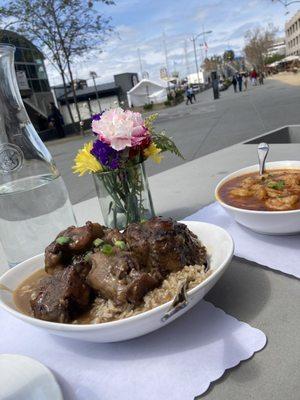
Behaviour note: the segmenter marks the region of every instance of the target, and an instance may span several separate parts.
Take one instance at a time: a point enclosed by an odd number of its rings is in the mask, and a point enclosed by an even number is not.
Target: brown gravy
[[[286,211],[300,209],[300,170],[296,169],[284,169],[280,170],[267,170],[261,179],[258,172],[245,174],[231,179],[223,184],[219,189],[217,194],[222,201],[227,204],[239,208],[260,211]],[[282,203],[287,196],[294,196],[293,202],[281,208]],[[257,195],[255,190],[257,187],[260,191],[264,190],[266,194],[262,199]],[[235,195],[236,192],[241,189],[245,191],[244,195]],[[295,181],[299,180],[299,184],[291,184],[290,181],[293,181],[293,177]],[[278,207],[276,206],[276,202],[278,203]],[[248,190],[248,196],[246,191],[246,190]]]
[[[30,304],[31,295],[36,291],[40,280],[48,275],[44,269],[40,269],[32,274],[27,278],[17,287],[13,293],[14,302],[18,310],[26,315],[33,316]]]
[[[40,269],[32,274],[27,278],[17,287],[13,293],[13,299],[16,306],[18,310],[24,314],[34,317],[31,307],[30,302],[32,294],[35,293],[39,285],[39,283],[44,277],[49,276],[44,269]],[[94,317],[91,314],[91,310],[88,310],[79,316],[73,321],[70,323],[85,324],[90,324]]]

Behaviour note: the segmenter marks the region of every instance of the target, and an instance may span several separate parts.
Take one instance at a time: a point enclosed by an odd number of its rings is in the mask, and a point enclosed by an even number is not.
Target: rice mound
[[[127,318],[142,313],[174,299],[177,294],[180,287],[184,281],[188,280],[188,291],[201,283],[212,273],[211,269],[205,271],[205,267],[202,265],[195,265],[193,266],[186,266],[180,271],[170,273],[169,276],[164,279],[161,286],[151,291],[144,296],[143,303],[137,307],[129,304],[123,305],[116,305],[113,301],[100,298],[101,297],[96,298],[89,313],[90,320],[89,323],[94,324],[108,322]],[[72,323],[80,323],[80,321],[75,321]]]

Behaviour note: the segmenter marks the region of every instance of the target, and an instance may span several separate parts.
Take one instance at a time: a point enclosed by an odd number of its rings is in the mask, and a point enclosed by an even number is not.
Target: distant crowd
[[[238,92],[246,91],[248,88],[249,80],[252,85],[252,86],[263,85],[264,83],[264,79],[265,77],[263,72],[258,72],[254,69],[249,73],[239,73],[235,74],[232,78],[232,83],[234,91],[235,92],[240,91]]]

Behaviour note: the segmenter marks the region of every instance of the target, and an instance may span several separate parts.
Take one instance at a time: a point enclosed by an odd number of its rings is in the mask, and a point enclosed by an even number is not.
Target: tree
[[[256,28],[252,30],[247,31],[245,37],[245,43],[244,52],[247,59],[255,68],[260,69],[264,69],[265,65],[265,60],[269,49],[274,43],[275,36],[277,32],[277,28],[272,25],[268,25],[268,27],[264,28]]]
[[[285,56],[280,54],[276,54],[276,53],[269,56],[266,56],[264,61],[265,65],[271,64],[277,61],[281,61],[281,60],[286,57]]]
[[[213,56],[205,59],[203,64],[202,67],[203,67],[205,71],[215,71],[219,69],[222,64],[222,57],[217,55],[215,55]]]
[[[63,82],[65,98],[69,111],[72,122],[74,121],[67,99],[67,84],[66,79],[70,80],[73,97],[76,110],[79,122],[81,118],[76,96],[76,89],[73,77],[72,66],[77,57],[81,57],[85,55],[94,48],[99,50],[112,30],[110,23],[110,18],[105,17],[93,6],[97,3],[108,5],[114,4],[113,0],[24,0],[8,0],[0,8],[0,15],[1,19],[9,23],[5,26],[22,34],[42,49],[44,53],[53,66],[59,71]]]
[[[235,57],[235,54],[233,50],[226,50],[223,55],[223,58],[225,62],[228,61],[226,62],[230,61],[233,61]]]

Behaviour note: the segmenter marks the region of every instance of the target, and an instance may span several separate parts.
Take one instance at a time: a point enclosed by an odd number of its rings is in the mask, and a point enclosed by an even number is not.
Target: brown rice
[[[107,322],[123,319],[150,310],[173,299],[176,295],[181,284],[186,280],[188,281],[188,290],[193,288],[205,280],[212,272],[212,270],[205,271],[205,267],[202,265],[195,265],[193,266],[186,266],[180,271],[171,273],[167,278],[165,278],[161,286],[153,290],[146,295],[142,304],[135,308],[131,305],[116,305],[110,300],[106,300],[99,297],[95,299],[89,314],[88,322],[93,324]],[[87,323],[86,319],[73,321],[73,323]]]

